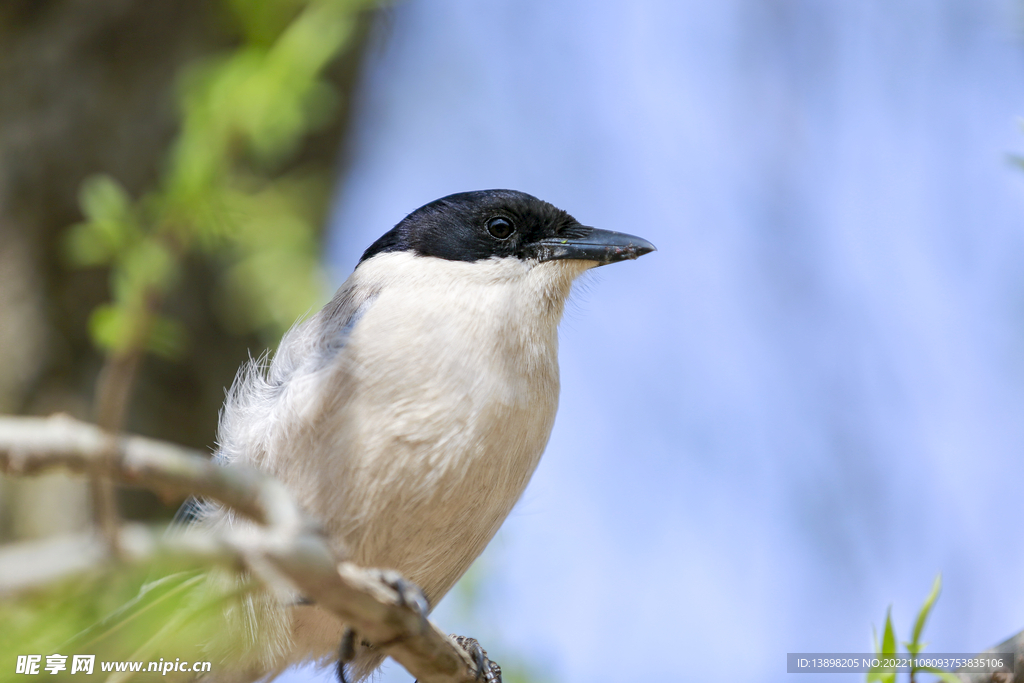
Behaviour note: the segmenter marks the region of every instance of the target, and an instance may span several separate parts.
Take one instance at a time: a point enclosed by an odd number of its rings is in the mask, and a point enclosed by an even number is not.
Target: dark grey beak
[[[538,241],[530,245],[531,256],[541,262],[560,259],[591,260],[603,265],[625,260],[632,260],[651,252],[656,251],[656,247],[648,241],[634,235],[586,227],[590,232],[583,237],[560,238],[550,238]]]

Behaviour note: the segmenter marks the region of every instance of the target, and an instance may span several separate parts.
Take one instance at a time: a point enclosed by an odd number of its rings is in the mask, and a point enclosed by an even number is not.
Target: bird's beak
[[[589,260],[597,262],[599,266],[625,260],[632,260],[656,250],[655,246],[645,239],[628,234],[580,226],[589,232],[583,237],[556,237],[540,240],[530,245],[532,256],[541,262],[562,259]]]

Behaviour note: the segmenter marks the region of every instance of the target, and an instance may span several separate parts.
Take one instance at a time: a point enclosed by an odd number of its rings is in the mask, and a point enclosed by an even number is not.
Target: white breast
[[[332,464],[319,482],[315,503],[330,532],[344,540],[357,563],[395,568],[422,587],[432,603],[447,591],[484,547],[522,493],[548,440],[558,402],[557,316],[538,314],[535,306],[525,305],[521,285],[529,270],[521,261],[511,259],[483,264],[455,263],[394,253],[380,260],[406,262],[377,264],[384,273],[402,272],[402,280],[381,283],[378,296],[354,329],[339,361],[345,365],[347,400],[322,419],[336,426],[331,438],[319,444]]]

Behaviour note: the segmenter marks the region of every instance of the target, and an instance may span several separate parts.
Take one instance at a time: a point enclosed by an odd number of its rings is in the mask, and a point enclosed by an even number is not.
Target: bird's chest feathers
[[[378,295],[352,330],[344,350],[353,393],[338,414],[345,422],[343,477],[368,489],[388,488],[396,508],[409,510],[438,497],[462,495],[467,509],[498,505],[484,516],[505,516],[526,485],[548,440],[558,403],[557,329],[563,297],[558,291],[553,304],[546,292],[538,290],[521,263],[451,264],[425,258],[403,263],[403,279],[374,282]],[[363,497],[346,486],[348,497]],[[485,492],[498,493],[487,504]],[[362,277],[377,275],[370,269]]]
[[[543,310],[516,288],[514,283],[444,280],[386,288],[355,329],[349,342],[360,396],[355,403],[372,412],[373,423],[388,425],[389,450],[404,450],[430,468],[461,469],[471,466],[488,468],[487,458],[511,460],[526,457],[530,472],[544,445],[552,424],[558,396],[557,317]],[[498,461],[492,466],[504,469],[516,463]],[[363,438],[374,441],[373,434],[363,434]]]

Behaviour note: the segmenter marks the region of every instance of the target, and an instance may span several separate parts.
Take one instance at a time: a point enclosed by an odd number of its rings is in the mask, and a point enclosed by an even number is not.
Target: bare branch
[[[197,451],[155,440],[134,436],[118,436],[115,440],[114,457],[110,458],[109,435],[94,425],[82,422],[64,415],[46,418],[24,417],[0,417],[0,471],[9,474],[32,474],[57,467],[64,467],[75,472],[107,476],[127,484],[146,487],[157,491],[211,498],[262,524],[274,527],[295,527],[301,524],[302,514],[282,485],[269,477],[249,468],[218,466]]]
[[[965,673],[958,670],[956,674],[963,683],[1024,683],[1024,631],[1021,631],[1000,644],[978,654],[977,658],[983,658],[987,655],[1004,655],[1013,661],[1014,673],[1005,672],[987,673]]]
[[[245,566],[259,577],[266,562],[320,607],[335,614],[403,665],[420,683],[470,683],[478,680],[474,662],[440,630],[403,602],[397,592],[370,573],[348,562],[338,562],[316,524],[307,519],[280,482],[253,469],[236,466],[220,467],[196,452],[163,442],[132,436],[117,436],[114,456],[110,457],[110,437],[97,427],[62,415],[49,418],[0,417],[0,471],[10,474],[30,474],[61,466],[73,471],[110,477],[128,484],[214,499],[265,526],[261,533],[218,537],[193,532],[162,538],[135,524],[122,528],[120,535],[120,561],[147,562],[160,555]],[[75,537],[20,544],[0,551],[0,593],[14,592],[103,567],[111,563],[104,542],[95,538]]]

